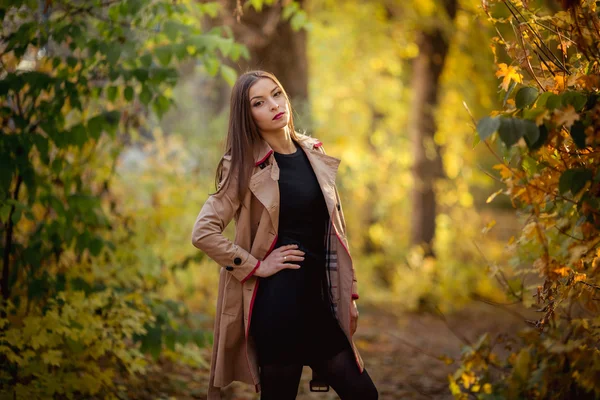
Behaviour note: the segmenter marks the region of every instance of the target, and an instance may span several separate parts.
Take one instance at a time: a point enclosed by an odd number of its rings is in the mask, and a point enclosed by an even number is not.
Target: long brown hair
[[[252,117],[249,95],[250,88],[261,78],[268,78],[278,85],[286,98],[290,112],[292,111],[288,96],[278,79],[271,73],[259,70],[243,73],[237,80],[231,92],[229,123],[225,154],[231,155],[231,165],[227,176],[222,177],[224,159],[222,158],[217,167],[215,178],[216,194],[226,188],[231,181],[230,177],[235,177],[237,181],[237,191],[240,202],[241,202],[248,187],[254,164],[254,148],[262,139],[257,125]],[[291,114],[288,126],[291,137],[294,141],[298,140],[294,128]]]

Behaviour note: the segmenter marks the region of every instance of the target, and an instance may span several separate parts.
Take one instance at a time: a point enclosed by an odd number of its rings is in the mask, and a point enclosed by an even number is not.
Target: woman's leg
[[[292,400],[296,399],[303,366],[299,364],[283,365],[275,364],[260,366],[261,395],[260,400]]]
[[[327,382],[336,392],[341,400],[378,400],[378,393],[376,388],[365,368],[362,374],[358,370],[352,349],[347,348],[329,359],[310,365],[314,370],[327,381]]]

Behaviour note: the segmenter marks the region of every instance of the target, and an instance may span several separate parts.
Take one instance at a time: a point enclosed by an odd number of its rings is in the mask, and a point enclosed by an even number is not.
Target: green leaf
[[[540,137],[540,132],[538,127],[534,121],[528,120],[519,120],[520,125],[522,126],[523,132],[523,136],[529,148],[532,149],[533,146],[537,144]]]
[[[538,97],[536,104],[536,107],[543,108],[546,106],[547,101],[549,98],[549,97],[553,95],[553,93],[548,91],[543,93]]]
[[[118,94],[118,87],[116,86],[109,86],[107,90],[107,97],[110,102],[114,102],[115,101]]]
[[[175,42],[181,30],[181,26],[180,24],[176,22],[171,20],[168,20],[163,24],[162,29],[163,31],[170,41]]]
[[[133,99],[134,95],[134,91],[132,87],[130,86],[126,86],[124,90],[124,99],[125,97],[126,101],[131,102]]]
[[[201,11],[207,14],[212,18],[215,18],[218,14],[220,8],[220,4],[217,2],[211,2],[200,5],[201,9]]]
[[[580,190],[584,187],[587,181],[591,181],[593,177],[593,173],[591,170],[580,168],[575,169],[570,169],[563,172],[559,180],[559,192],[563,194],[570,191],[574,196],[578,194]]]
[[[205,57],[203,62],[206,70],[209,75],[214,77],[217,73],[219,70],[220,62],[214,57]]]
[[[510,147],[516,143],[524,135],[523,126],[519,123],[520,119],[503,117],[500,120],[500,126],[498,130],[499,135],[501,139],[507,147]]]
[[[282,19],[287,20],[294,14],[299,10],[299,5],[298,3],[294,1],[286,5],[283,10],[282,15]]]
[[[113,45],[106,44],[105,51],[106,58],[108,63],[112,65],[115,65],[119,59],[121,55],[121,53],[120,46],[112,44]]]
[[[224,57],[227,57],[231,50],[234,42],[232,38],[218,38],[217,42],[217,46],[221,52]]]
[[[293,15],[290,22],[292,29],[296,32],[303,28],[306,24],[309,21],[305,12],[300,11]]]
[[[153,105],[153,109],[154,111],[157,115],[159,119],[167,112],[169,108],[171,103],[170,102],[164,95],[158,95],[154,101]]]
[[[549,110],[553,110],[561,107],[562,103],[562,101],[561,97],[553,93],[548,97],[548,98],[546,102],[546,108]]]
[[[531,140],[526,136],[525,135],[525,140],[527,144],[529,149],[533,151],[541,147],[546,141],[548,137],[548,130],[546,126],[544,125],[540,125],[542,126],[537,127],[538,133],[537,137],[538,136],[537,140],[533,141],[529,141]]]
[[[28,84],[33,88],[42,90],[47,88],[50,85],[54,83],[54,79],[47,74],[35,71],[32,71],[21,74],[21,79]]]
[[[87,134],[86,130],[82,124],[78,124],[71,129],[68,134],[68,138],[69,144],[72,144],[81,147],[86,143],[87,139]]]
[[[510,95],[514,89],[517,83],[516,81],[511,81],[503,99],[503,105],[505,108],[506,104],[506,103]]]
[[[188,56],[187,48],[185,44],[183,43],[180,43],[172,45],[172,49],[173,53],[177,58],[180,61],[184,59]]]
[[[67,65],[72,68],[73,68],[77,65],[78,61],[78,59],[72,56],[68,56],[67,59]]]
[[[40,157],[44,164],[47,165],[49,164],[49,150],[48,139],[41,135],[33,133],[31,137],[40,155]]]
[[[235,70],[227,65],[223,64],[222,66],[221,64],[221,75],[230,86],[234,85],[237,78],[237,74]]]
[[[10,204],[4,204],[0,206],[0,220],[2,223],[6,223],[8,220],[10,214],[11,206]]]
[[[100,253],[102,249],[104,244],[103,240],[99,237],[97,236],[93,236],[89,242],[89,249],[92,255],[97,257]]]
[[[570,130],[570,134],[574,142],[578,148],[582,149],[586,147],[586,142],[585,127],[581,121],[575,121]]]
[[[147,85],[144,85],[140,93],[139,98],[142,103],[146,106],[151,102],[153,96],[151,91],[150,90]]]
[[[156,361],[159,356],[162,350],[162,340],[163,338],[162,325],[157,324],[150,326],[146,325],[146,334],[143,338],[142,336],[140,350],[143,353],[150,353]]]
[[[17,225],[20,220],[22,215],[22,211],[20,208],[16,208],[13,213],[12,216],[12,221],[13,225]]]
[[[148,80],[149,74],[147,69],[137,68],[132,71],[133,75],[139,82],[143,84],[144,83]]]
[[[154,53],[158,59],[160,64],[165,67],[168,66],[171,60],[173,55],[172,50],[170,46],[162,46],[155,49],[154,48]]]
[[[152,64],[152,55],[148,53],[147,53],[143,55],[139,58],[139,59],[141,63],[145,68],[149,68]]]
[[[562,94],[562,106],[572,105],[577,112],[580,112],[587,103],[587,97],[579,92],[573,91],[569,91]]]
[[[263,4],[263,0],[248,0],[248,4],[250,4],[256,11],[260,13],[262,10]]]
[[[99,115],[92,118],[87,121],[87,126],[90,136],[96,140],[100,137],[104,128],[105,119],[103,115]]]
[[[538,95],[537,89],[530,87],[522,87],[517,93],[515,97],[515,104],[518,109],[522,109],[527,107],[534,103]]]
[[[498,130],[501,122],[499,117],[491,117],[487,116],[479,120],[477,127],[477,131],[481,140],[485,140]]]

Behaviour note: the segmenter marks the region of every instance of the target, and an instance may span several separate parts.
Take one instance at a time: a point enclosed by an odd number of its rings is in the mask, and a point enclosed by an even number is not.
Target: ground
[[[447,364],[437,357],[444,356],[457,358],[465,341],[474,341],[482,334],[489,331],[492,336],[502,332],[515,332],[525,326],[524,320],[514,312],[508,312],[501,308],[479,302],[475,302],[459,312],[442,317],[429,313],[402,313],[376,306],[362,305],[359,326],[355,339],[370,375],[378,388],[381,400],[404,399],[452,399],[448,387],[448,375],[457,369],[456,364]],[[128,398],[159,399],[205,399],[207,380],[207,370],[174,368],[168,363],[162,365],[161,369],[150,373],[142,386],[145,392]],[[234,383],[223,390],[223,400],[255,400],[260,398],[249,385]],[[311,376],[310,369],[305,366],[297,400],[329,400],[338,398],[332,390],[327,393],[311,393],[307,387]]]

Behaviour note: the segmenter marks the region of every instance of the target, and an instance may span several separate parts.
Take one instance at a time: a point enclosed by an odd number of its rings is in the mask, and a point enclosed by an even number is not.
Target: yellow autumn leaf
[[[45,364],[51,364],[49,365],[59,366],[62,358],[62,351],[58,350],[48,350],[47,352],[42,354],[42,359]]]
[[[557,275],[564,277],[568,276],[571,270],[569,267],[564,266],[562,267],[553,269],[552,272]]]
[[[490,195],[486,200],[486,203],[488,203],[492,202],[497,195],[501,193],[502,193],[503,189],[500,189]]]
[[[507,92],[511,81],[514,81],[521,84],[523,77],[519,72],[519,67],[508,66],[505,62],[498,64],[499,68],[495,73],[496,77],[503,77],[503,80],[500,86]]]
[[[566,80],[564,76],[558,74],[554,76],[554,89],[560,92],[564,90],[566,85]]]
[[[496,220],[492,220],[482,229],[482,233],[484,234],[486,233],[493,228],[496,224]]]
[[[564,110],[558,110],[560,109],[555,110],[554,115],[554,120],[556,124],[560,126],[564,124],[566,128],[570,128],[574,123],[576,121],[580,119],[579,113],[577,113],[572,105],[568,105]]]
[[[475,375],[471,372],[464,372],[461,376],[462,381],[465,388],[468,389],[476,382],[476,379]]]
[[[513,173],[511,169],[504,164],[496,164],[498,165],[494,165],[493,168],[499,170],[502,179],[506,179],[512,177]]]
[[[483,392],[487,394],[491,394],[492,392],[492,385],[488,383],[487,383],[483,385]]]

